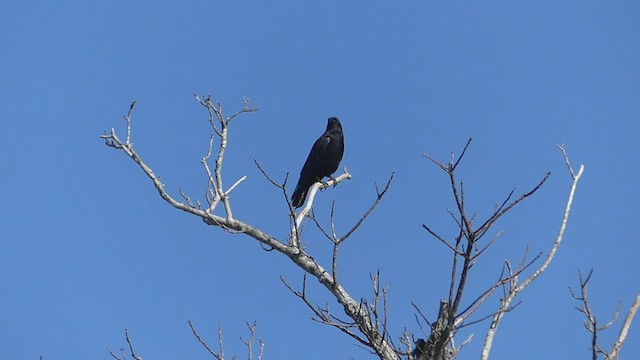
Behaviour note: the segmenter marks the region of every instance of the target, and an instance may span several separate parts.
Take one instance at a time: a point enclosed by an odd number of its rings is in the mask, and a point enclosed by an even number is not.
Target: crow
[[[314,144],[308,156],[300,173],[300,177],[292,197],[292,205],[296,208],[300,207],[304,204],[307,194],[308,189],[316,182],[320,181],[325,177],[329,177],[336,171],[343,156],[344,150],[344,139],[342,126],[338,118],[332,116],[328,121],[327,127],[325,132]]]

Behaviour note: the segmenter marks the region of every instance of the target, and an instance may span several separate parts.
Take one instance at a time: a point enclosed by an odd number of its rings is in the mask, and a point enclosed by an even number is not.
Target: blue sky
[[[577,269],[595,269],[590,289],[592,307],[607,322],[621,299],[625,311],[639,290],[637,222],[640,116],[640,4],[631,1],[497,2],[490,4],[455,4],[427,1],[388,3],[299,2],[159,1],[20,1],[0,4],[0,115],[4,126],[0,135],[3,199],[0,233],[0,359],[109,358],[106,349],[125,346],[123,328],[128,328],[139,354],[146,359],[204,359],[208,356],[191,334],[186,321],[190,318],[214,346],[217,324],[223,325],[226,354],[246,355],[238,336],[247,334],[244,321],[258,321],[258,334],[266,343],[265,358],[340,359],[373,358],[336,330],[310,321],[311,312],[280,284],[280,275],[297,285],[303,274],[283,256],[262,251],[255,241],[210,227],[162,202],[146,177],[122,154],[106,148],[98,136],[108,127],[124,131],[122,118],[132,100],[137,100],[132,137],[135,147],[176,197],[179,189],[202,200],[206,181],[199,159],[205,154],[210,131],[205,112],[191,94],[211,94],[230,112],[240,108],[242,95],[255,101],[260,111],[240,117],[232,125],[224,173],[227,184],[245,175],[249,176],[232,196],[235,216],[283,239],[289,223],[281,196],[259,173],[252,161],[255,156],[274,178],[296,177],[313,141],[323,132],[328,116],[340,116],[347,140],[344,162],[354,178],[316,198],[315,212],[326,221],[332,199],[336,199],[338,231],[345,232],[374,198],[374,182],[383,183],[393,170],[397,176],[388,195],[373,216],[342,248],[342,280],[354,298],[370,295],[368,275],[380,269],[383,284],[389,288],[390,326],[399,336],[405,326],[419,334],[410,303],[414,301],[432,318],[446,293],[450,254],[420,228],[424,222],[449,237],[456,232],[445,210],[453,206],[446,175],[420,155],[427,153],[446,161],[450,151],[459,152],[468,137],[475,139],[458,175],[465,179],[468,206],[483,218],[514,186],[518,194],[535,185],[548,170],[553,175],[539,193],[495,225],[507,232],[473,272],[468,301],[496,277],[504,259],[518,260],[528,244],[532,253],[549,250],[557,231],[571,181],[555,144],[564,142],[575,166],[585,165],[565,240],[549,270],[522,295],[523,305],[505,317],[493,347],[493,359],[582,358],[588,356],[589,338],[566,287],[577,284]],[[331,245],[308,225],[307,250],[326,265]],[[487,322],[465,330],[476,335],[459,358],[477,359]],[[633,324],[623,358],[640,358],[640,326]],[[315,284],[308,290],[317,302],[337,305]],[[602,335],[602,345],[609,345],[618,327]],[[480,312],[491,313],[497,298]]]

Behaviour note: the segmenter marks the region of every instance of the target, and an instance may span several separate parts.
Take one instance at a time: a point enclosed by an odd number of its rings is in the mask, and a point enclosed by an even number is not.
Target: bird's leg
[[[337,185],[337,183],[336,178],[335,178],[331,175],[325,176],[329,178],[330,179],[326,182],[323,181],[324,177],[320,179],[316,179],[316,181],[321,183],[323,185],[320,190],[323,191],[328,187],[329,187],[329,182],[334,181],[333,187],[335,188]]]
[[[328,181],[334,181],[333,187],[334,189],[337,185],[336,177],[335,179],[332,175],[331,175],[328,176],[330,180]]]
[[[331,175],[327,176],[330,179],[326,182],[324,182],[324,177],[321,179],[316,180],[321,183],[322,183],[322,188],[319,190],[323,191],[328,187],[329,187],[328,183],[332,180],[336,180]],[[334,184],[334,188],[335,186],[337,184]]]
[[[320,178],[316,177],[316,182],[318,182],[322,184],[322,185],[319,189],[320,191],[324,191],[324,188],[325,190],[327,186],[328,188],[328,183],[324,182],[324,177]]]

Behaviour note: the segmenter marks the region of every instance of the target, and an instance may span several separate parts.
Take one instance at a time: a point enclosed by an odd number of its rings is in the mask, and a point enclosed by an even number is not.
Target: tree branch
[[[576,189],[584,170],[584,165],[581,165],[578,173],[574,175],[573,169],[569,166],[569,171],[572,177],[572,183],[565,209],[561,222],[560,228],[555,241],[550,250],[545,260],[537,270],[521,283],[518,286],[516,278],[508,293],[501,302],[499,306],[498,311],[494,316],[492,322],[486,335],[485,340],[481,354],[481,360],[487,360],[493,343],[494,338],[501,320],[512,302],[515,298],[521,292],[544,272],[553,259],[558,249],[563,238],[568,221]],[[568,159],[563,147],[561,148],[565,161],[568,165]]]
[[[636,313],[640,307],[640,294],[639,292],[635,299],[626,316],[620,331],[618,338],[614,344],[609,356],[610,359],[618,359],[620,351],[627,337],[630,326]]]
[[[309,191],[307,205],[295,220],[291,234],[292,240],[287,244],[264,232],[236,218],[232,215],[228,192],[223,190],[222,173],[222,166],[224,154],[227,146],[227,136],[228,126],[231,120],[241,113],[255,111],[248,107],[248,101],[243,99],[244,106],[242,110],[228,118],[223,118],[221,105],[213,105],[210,97],[202,99],[194,95],[200,104],[209,110],[209,120],[215,133],[219,137],[221,142],[218,149],[214,170],[209,172],[209,183],[213,188],[213,201],[222,201],[225,206],[225,217],[219,216],[210,211],[203,210],[176,200],[168,193],[159,179],[152,170],[142,159],[129,141],[123,142],[118,138],[114,129],[109,133],[101,136],[105,141],[106,145],[122,151],[137,164],[144,173],[149,177],[162,199],[177,209],[202,218],[204,222],[210,225],[219,227],[229,232],[245,234],[288,258],[305,272],[314,277],[326,288],[343,308],[347,316],[351,318],[365,338],[364,343],[368,344],[382,359],[398,359],[393,347],[378,330],[375,326],[367,310],[363,308],[359,302],[354,300],[347,292],[321,265],[299,248],[299,234],[298,230],[302,219],[309,210],[315,195],[318,189],[334,186],[341,181],[352,177],[346,170],[340,176],[325,183],[316,183]],[[131,128],[131,108],[127,117],[127,133]]]
[[[212,350],[204,340],[199,334],[195,328],[191,320],[188,320],[188,323],[191,329],[193,334],[201,345],[217,360],[224,360],[224,352],[222,336],[222,328],[219,324],[218,329],[218,335],[220,350],[219,354]]]
[[[142,358],[136,354],[135,350],[134,350],[132,342],[128,334],[128,329],[125,328],[125,335],[126,341],[128,345],[131,357],[135,360],[142,360]],[[117,360],[126,360],[127,357],[126,357],[124,348],[120,348],[120,352],[122,356],[122,358],[114,354],[112,350],[108,348],[108,351],[113,358]]]

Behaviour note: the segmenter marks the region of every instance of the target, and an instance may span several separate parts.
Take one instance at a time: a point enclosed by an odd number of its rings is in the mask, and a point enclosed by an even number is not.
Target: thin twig
[[[505,207],[501,206],[499,211],[493,214],[483,225],[478,228],[477,233],[480,238],[491,226],[494,223],[503,215],[507,212],[512,208],[533,194],[542,187],[546,181],[547,181],[551,174],[550,172],[547,172],[541,181],[531,190],[523,194],[517,199]],[[505,201],[507,201],[512,196],[510,194]]]
[[[128,329],[125,328],[125,337],[130,350],[131,356],[132,356],[134,360],[142,360],[142,358],[136,355],[135,351],[134,350],[132,342],[128,334]]]
[[[446,246],[456,254],[462,256],[463,254],[462,252],[450,245],[448,241],[436,233],[423,223],[423,228],[430,234]]]
[[[472,141],[472,138],[469,138],[455,164],[452,165],[454,166],[450,166],[450,170],[451,172],[455,171],[455,170],[460,162],[464,156]]]
[[[570,174],[573,180],[576,176],[570,163],[564,144],[557,144],[558,148],[561,150],[565,163]]]
[[[318,317],[313,319],[313,320],[336,328],[343,332],[367,347],[372,347],[372,344],[365,339],[352,332],[350,328],[356,327],[356,323],[349,323],[342,321],[336,322],[331,320],[336,318],[331,315],[328,307],[323,310],[311,304],[306,295],[306,272],[303,278],[303,284],[302,291],[296,291],[290,286],[282,276],[280,278],[287,289],[304,302],[307,306]]]
[[[188,323],[191,329],[193,334],[201,345],[215,358],[218,360],[224,360],[224,354],[222,342],[222,329],[219,324],[218,331],[220,348],[221,350],[219,354],[212,350],[204,340],[199,334],[196,329],[192,321],[188,319]]]
[[[376,199],[369,208],[364,214],[350,230],[336,241],[340,243],[347,239],[350,235],[354,233],[371,213],[373,212],[388,190],[393,180],[394,176],[394,172],[393,171],[386,184],[382,191],[379,191],[376,184]]]

